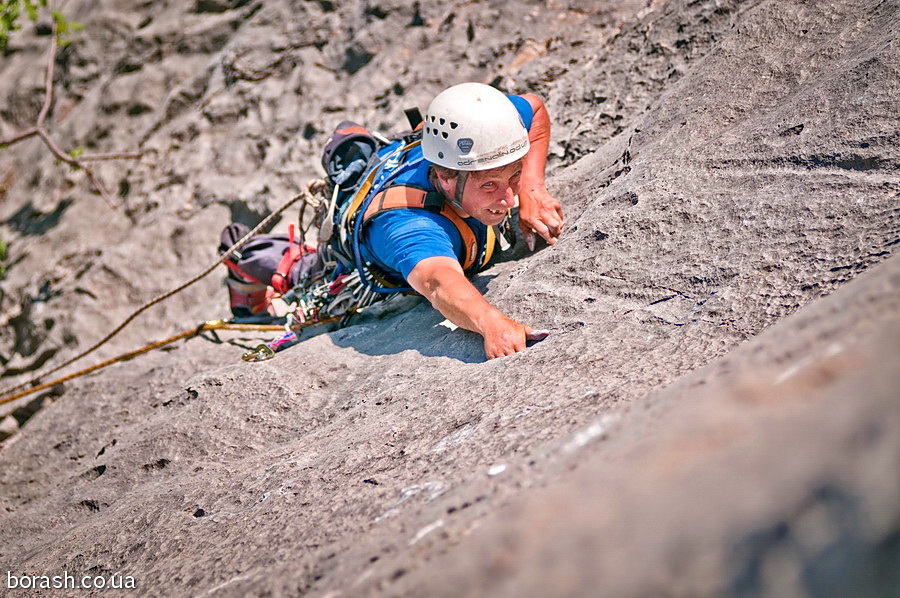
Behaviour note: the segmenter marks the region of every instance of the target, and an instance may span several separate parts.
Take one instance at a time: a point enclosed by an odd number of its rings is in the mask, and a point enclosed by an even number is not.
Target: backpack
[[[401,174],[418,165],[421,160],[407,161],[408,152],[422,141],[420,130],[416,129],[395,135],[390,139],[372,133],[360,125],[350,121],[343,121],[336,128],[327,142],[323,152],[322,163],[329,187],[330,200],[321,206],[316,218],[319,226],[319,251],[336,262],[346,271],[357,269],[365,286],[378,293],[411,292],[410,288],[391,284],[375,273],[363,262],[359,246],[363,215],[373,197]],[[389,176],[383,177],[384,168],[390,162],[394,169]]]

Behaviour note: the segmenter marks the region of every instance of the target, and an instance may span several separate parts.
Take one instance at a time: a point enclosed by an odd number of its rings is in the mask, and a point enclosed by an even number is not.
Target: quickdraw
[[[318,324],[337,323],[343,328],[352,316],[369,307],[388,298],[384,295],[380,295],[365,285],[358,271],[337,275],[333,280],[321,282],[311,286],[303,281],[281,297],[293,309],[287,315],[284,333],[270,342],[261,345],[241,356],[244,361],[256,362],[271,359],[278,352],[294,345],[301,340],[301,332],[304,328]]]
[[[273,340],[267,343],[258,345],[254,350],[247,352],[242,355],[242,360],[250,362],[264,361],[272,358],[277,352],[294,345],[301,340],[301,332],[303,328],[318,324],[325,324],[339,321],[340,318],[326,318],[312,322],[312,321],[303,326],[296,326],[285,332],[280,336]]]

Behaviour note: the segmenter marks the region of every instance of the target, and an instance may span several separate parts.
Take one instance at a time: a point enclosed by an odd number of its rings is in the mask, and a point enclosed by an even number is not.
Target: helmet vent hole
[[[451,129],[455,130],[459,125],[457,124],[459,123],[453,122],[451,120],[450,125]]]
[[[446,121],[444,118],[440,118],[440,125],[445,125]]]
[[[432,114],[430,117],[430,121],[433,123],[435,120],[435,118]]]
[[[441,133],[441,135],[444,139],[448,139],[449,135],[446,131],[445,131]]]
[[[442,152],[438,152],[438,157],[442,159],[444,158],[444,153]]]

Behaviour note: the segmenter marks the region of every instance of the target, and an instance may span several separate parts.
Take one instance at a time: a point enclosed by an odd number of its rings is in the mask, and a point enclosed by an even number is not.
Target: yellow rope
[[[94,365],[46,383],[41,384],[14,394],[0,396],[0,405],[49,388],[95,371],[116,363],[129,360],[136,356],[185,338],[189,338],[209,330],[250,331],[284,331],[284,326],[274,325],[239,324],[223,321],[210,321],[202,323],[198,326],[163,340],[151,343],[141,348]]]
[[[249,241],[251,237],[271,223],[274,219],[288,208],[302,199],[308,202],[314,207],[322,202],[313,195],[325,188],[325,182],[320,179],[314,179],[307,184],[305,190],[287,202],[268,216],[224,253],[221,257],[196,276],[174,289],[156,297],[141,306],[112,331],[99,341],[81,353],[43,373],[23,383],[5,390],[0,396],[6,397],[7,394],[38,383],[40,379],[58,371],[88,355],[110,340],[144,311],[192,285],[209,274],[227,259],[233,252],[238,250]],[[24,394],[29,394],[34,392],[33,388]],[[8,401],[2,400],[0,404]],[[184,336],[178,336],[175,340]]]

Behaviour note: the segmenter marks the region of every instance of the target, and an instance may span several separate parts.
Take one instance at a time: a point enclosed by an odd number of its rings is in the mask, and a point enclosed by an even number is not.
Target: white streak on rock
[[[436,529],[441,528],[444,524],[443,519],[440,519],[420,529],[410,541],[408,546],[412,546],[418,542],[428,534]]]

